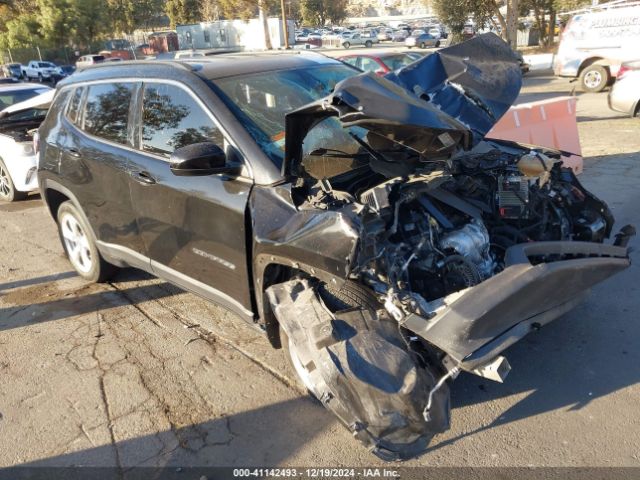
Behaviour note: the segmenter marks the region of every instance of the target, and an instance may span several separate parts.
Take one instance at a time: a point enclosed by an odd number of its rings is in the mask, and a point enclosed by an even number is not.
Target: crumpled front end
[[[271,282],[265,293],[272,311],[286,335],[293,362],[308,388],[371,450],[384,459],[404,459],[423,452],[434,435],[449,427],[448,383],[462,370],[502,382],[511,367],[500,354],[518,340],[574,307],[592,287],[631,265],[627,245],[636,229],[623,226],[611,246],[604,243],[613,232],[614,218],[607,205],[583,187],[571,170],[563,167],[559,152],[482,138],[516,97],[520,87],[517,63],[497,36],[483,36],[441,51],[379,80],[365,74],[342,82],[331,97],[294,112],[288,117],[285,172],[294,179],[287,199],[290,211],[270,228],[258,228],[256,251],[295,247],[300,257],[289,277]],[[324,271],[321,245],[325,245],[328,271]]]

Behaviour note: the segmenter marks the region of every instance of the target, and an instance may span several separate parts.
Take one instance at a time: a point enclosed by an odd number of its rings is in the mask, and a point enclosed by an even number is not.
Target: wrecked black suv
[[[580,301],[591,286],[630,266],[626,245],[634,229],[625,226],[610,245],[602,242],[611,235],[614,219],[606,204],[584,189],[556,152],[483,138],[518,96],[522,80],[516,57],[498,37],[488,34],[433,54],[384,77],[358,72],[339,62],[315,54],[231,55],[200,62],[136,62],[90,68],[60,83],[54,103],[40,130],[39,181],[42,195],[58,225],[65,250],[78,273],[92,281],[105,281],[117,267],[138,267],[221,304],[263,329],[275,348],[284,348],[303,384],[360,440],[382,459],[404,459],[423,452],[433,436],[449,427],[449,382],[462,370],[501,382],[510,367],[500,353],[528,333],[569,310]]]

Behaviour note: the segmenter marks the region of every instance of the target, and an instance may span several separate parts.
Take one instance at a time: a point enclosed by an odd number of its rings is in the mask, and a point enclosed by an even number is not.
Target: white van
[[[614,79],[621,64],[626,61],[637,60],[640,56],[640,2],[625,2],[617,1],[598,6],[574,15],[567,24],[562,34],[558,52],[554,59],[554,73],[560,77],[579,77],[583,91],[600,92]]]

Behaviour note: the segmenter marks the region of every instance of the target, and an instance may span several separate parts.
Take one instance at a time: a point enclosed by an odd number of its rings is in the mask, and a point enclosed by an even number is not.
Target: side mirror
[[[170,168],[173,174],[179,176],[203,176],[221,174],[236,175],[240,173],[241,167],[238,165],[226,165],[226,155],[222,148],[211,142],[201,142],[182,147],[175,150],[170,157]]]

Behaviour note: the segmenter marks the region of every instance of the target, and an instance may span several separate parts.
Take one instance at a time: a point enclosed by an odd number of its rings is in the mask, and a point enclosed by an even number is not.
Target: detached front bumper
[[[471,371],[491,361],[501,352],[533,330],[553,320],[574,307],[591,287],[631,265],[627,248],[586,242],[535,242],[513,246],[506,251],[506,269],[478,285],[446,297],[444,303],[433,317],[428,319],[412,314],[404,319],[402,325],[447,353],[458,367],[464,370]]]

